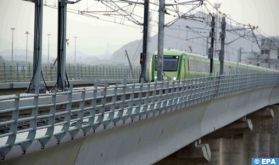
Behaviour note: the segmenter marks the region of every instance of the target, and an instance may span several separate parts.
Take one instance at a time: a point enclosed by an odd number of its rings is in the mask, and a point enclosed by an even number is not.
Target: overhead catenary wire
[[[223,16],[227,19],[228,24],[228,28],[227,33],[236,36],[236,37],[231,40],[226,42],[227,47],[240,39],[244,39],[249,42],[254,43],[260,44],[259,41],[258,35],[252,33],[260,34],[261,30],[258,27],[247,24],[241,23],[235,20],[230,16],[216,9],[212,3],[208,0],[188,0],[182,1],[166,2],[166,9],[165,14],[169,19],[174,18],[165,26],[170,26],[169,30],[177,30],[176,27],[175,22],[184,18],[188,20],[199,22],[205,25],[203,28],[189,25],[188,24],[185,30],[186,31],[196,34],[189,38],[184,38],[184,42],[185,41],[196,40],[208,37],[209,15],[216,13]],[[84,8],[80,7],[77,9],[71,8],[70,12],[101,20],[102,21],[117,23],[128,27],[142,29],[141,25],[142,16],[138,14],[138,11],[143,9],[143,0],[101,0],[96,2],[92,0],[93,4],[89,4]],[[158,3],[155,1],[151,1],[150,4],[154,6],[150,10],[150,15],[154,15],[158,11],[156,7],[158,7]],[[94,6],[102,4],[106,7],[106,10],[94,10]],[[157,26],[158,22],[156,19],[152,19],[150,26],[154,27]],[[192,14],[196,11],[202,11],[200,15]],[[218,19],[216,28],[220,30],[220,24]],[[188,5],[188,10],[184,10],[182,9]],[[169,34],[165,34],[169,37],[175,38]],[[251,27],[254,27],[253,32],[251,31]],[[151,30],[152,34],[157,31]],[[179,40],[183,40],[182,38],[176,38]],[[130,24],[129,22],[133,22],[135,24]],[[218,41],[218,38],[215,38],[215,41]]]

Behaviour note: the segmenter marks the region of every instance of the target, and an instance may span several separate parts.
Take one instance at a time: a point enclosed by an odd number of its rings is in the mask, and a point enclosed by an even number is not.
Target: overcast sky
[[[78,36],[77,43],[78,51],[92,55],[100,55],[115,51],[117,49],[128,42],[142,37],[141,29],[139,28],[125,26],[106,22],[91,18],[72,14],[68,14],[68,21],[67,38],[69,38],[69,44],[67,48],[67,52],[73,52],[74,48],[74,36]],[[0,0],[0,51],[6,50],[11,48],[11,27],[15,27],[15,49],[21,49],[25,50],[25,32],[26,30],[30,31],[31,35],[29,35],[29,49],[32,49],[33,41],[33,34],[34,4],[20,0]],[[242,23],[249,23],[253,25],[258,25],[267,35],[279,35],[279,23],[278,19],[279,13],[279,0],[209,0],[213,3],[217,2],[222,3],[220,10]],[[51,52],[51,56],[56,56],[57,11],[54,9],[44,7],[43,46],[43,53],[46,54],[47,46],[47,33],[51,34],[50,42]]]
[[[245,24],[250,23],[250,24],[259,26],[266,34],[271,35],[279,35],[279,23],[277,20],[279,16],[279,0],[209,0],[213,3],[216,2],[222,4],[220,10],[225,13],[226,13],[232,17],[233,19]]]

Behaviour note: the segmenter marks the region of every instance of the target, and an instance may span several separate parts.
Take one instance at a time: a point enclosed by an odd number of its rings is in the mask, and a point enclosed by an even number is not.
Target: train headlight
[[[178,78],[174,77],[173,76],[173,80],[176,80]]]
[[[157,76],[155,76],[155,80],[157,80]]]

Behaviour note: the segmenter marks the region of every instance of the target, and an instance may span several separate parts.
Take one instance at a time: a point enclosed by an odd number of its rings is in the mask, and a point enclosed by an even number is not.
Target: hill
[[[206,45],[206,38],[203,36],[209,36],[209,27],[203,22],[199,22],[191,20],[180,19],[172,25],[165,28],[164,48],[172,48],[200,54],[202,55],[206,55],[207,46]],[[242,48],[243,52],[250,52],[251,50],[258,51],[259,50],[255,42],[253,43],[243,38],[239,38],[235,35],[231,33],[227,33],[226,38],[226,42],[235,41],[225,47],[225,59],[228,60],[236,61],[238,57],[238,49]],[[112,54],[111,59],[117,63],[127,63],[127,60],[125,56],[125,50],[127,50],[129,54],[131,61],[133,61],[133,64],[138,65],[139,63],[139,56],[142,51],[142,40],[136,40],[126,44]],[[158,35],[153,35],[155,36],[150,37],[149,44],[149,52],[154,53],[157,49],[157,41]],[[242,62],[248,63],[249,54],[242,54]],[[198,16],[209,17],[204,13],[199,12],[194,15]],[[219,44],[219,37],[217,38],[218,44]],[[217,45],[217,50],[221,46]],[[217,57],[218,51],[216,51],[215,57],[216,55]],[[232,28],[238,28],[237,26]]]

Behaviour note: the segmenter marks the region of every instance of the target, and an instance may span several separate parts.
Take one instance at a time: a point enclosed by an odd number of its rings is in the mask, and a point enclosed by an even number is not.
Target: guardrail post
[[[52,92],[51,99],[51,106],[49,110],[50,117],[49,115],[48,120],[47,124],[48,124],[47,130],[44,137],[40,138],[39,141],[41,145],[41,148],[44,149],[45,147],[45,146],[53,136],[55,124],[55,120],[56,116],[55,117],[56,111],[56,98],[57,94],[55,90],[53,94]]]
[[[151,112],[153,117],[156,115],[155,106],[155,105],[157,102],[156,98],[157,94],[157,88],[158,84],[157,79],[154,84],[154,87],[152,93],[152,98],[151,102],[150,109]]]
[[[148,83],[147,84],[147,91],[145,96],[143,109],[145,114],[144,114],[146,119],[147,117],[148,119],[148,115],[150,112],[149,111],[151,110],[148,110],[148,105],[150,102],[150,92],[151,86],[150,88],[151,84],[150,82]]]
[[[110,122],[108,121],[105,122],[104,120],[106,108],[106,100],[107,92],[108,84],[104,84],[104,88],[100,91],[102,92],[101,95],[102,96],[101,101],[101,106],[99,111],[100,115],[99,118],[99,122],[103,124],[103,128],[105,129],[107,128],[107,124]]]
[[[134,82],[131,87],[130,102],[128,102],[127,113],[126,114],[128,119],[129,117],[132,121],[132,113],[134,106],[134,100],[135,90],[135,86],[136,86]]]
[[[93,132],[95,132],[95,130],[98,126],[100,124],[95,124],[95,117],[96,111],[97,97],[98,85],[97,80],[94,84],[94,89],[92,93],[92,99],[91,103],[92,109],[90,109],[90,113],[89,122],[91,129],[92,127]],[[85,129],[84,134],[85,135],[89,130],[90,129]]]
[[[75,128],[71,129],[69,129],[69,132],[71,136],[72,141],[76,135],[81,129],[83,122],[83,117],[84,111],[85,101],[86,89],[84,88],[81,92],[79,105],[78,108],[77,113],[76,111],[77,115],[77,119],[79,119],[74,123],[72,123]],[[72,112],[73,108],[73,106],[71,109]],[[70,127],[72,126],[70,123]],[[73,115],[75,115],[74,113]]]
[[[111,110],[113,115],[116,113],[115,110],[117,100],[118,92],[118,87],[119,89],[118,84],[117,82],[114,86],[113,90],[113,94],[111,102],[112,102],[112,104],[110,108],[110,112]],[[115,126],[116,124],[119,119],[119,115],[118,114],[116,118],[114,118],[113,122]]]
[[[1,145],[0,150],[0,156],[2,160],[4,160],[7,153],[10,151],[14,144],[16,139],[17,131],[17,121],[19,117],[19,108],[20,96],[18,93],[14,99],[14,106],[15,110],[12,113],[11,120],[13,121],[10,125],[9,129],[9,133],[8,138],[3,148]]]
[[[128,80],[124,79],[122,92],[121,101],[121,108],[120,106],[121,110],[119,112],[118,117],[123,120],[123,122],[122,120],[123,124],[125,123],[125,119],[123,117],[124,110],[126,107],[125,103],[126,101],[126,93],[127,85],[127,81]]]
[[[36,133],[37,125],[37,120],[39,108],[38,109],[39,99],[39,94],[35,94],[33,99],[33,105],[34,107],[32,108],[32,112],[31,116],[33,117],[29,122],[30,128],[29,126],[30,130],[28,132],[27,141],[25,141],[21,143],[20,144],[21,147],[24,153],[26,152],[28,147],[33,143]]]
[[[168,103],[168,99],[170,94],[169,93],[170,81],[168,81],[170,80],[166,81],[167,85],[165,89],[165,95],[162,107],[160,103],[160,106],[157,108],[161,109],[159,111],[159,115],[163,114],[167,112],[167,107],[169,106]],[[163,83],[164,85],[165,81],[163,81]]]
[[[141,120],[141,116],[142,110],[141,111],[142,105],[141,107],[143,99],[143,98],[142,94],[143,96],[143,82],[141,82],[140,85],[138,97],[139,101],[136,109],[136,114],[140,115],[139,116],[139,120]]]

